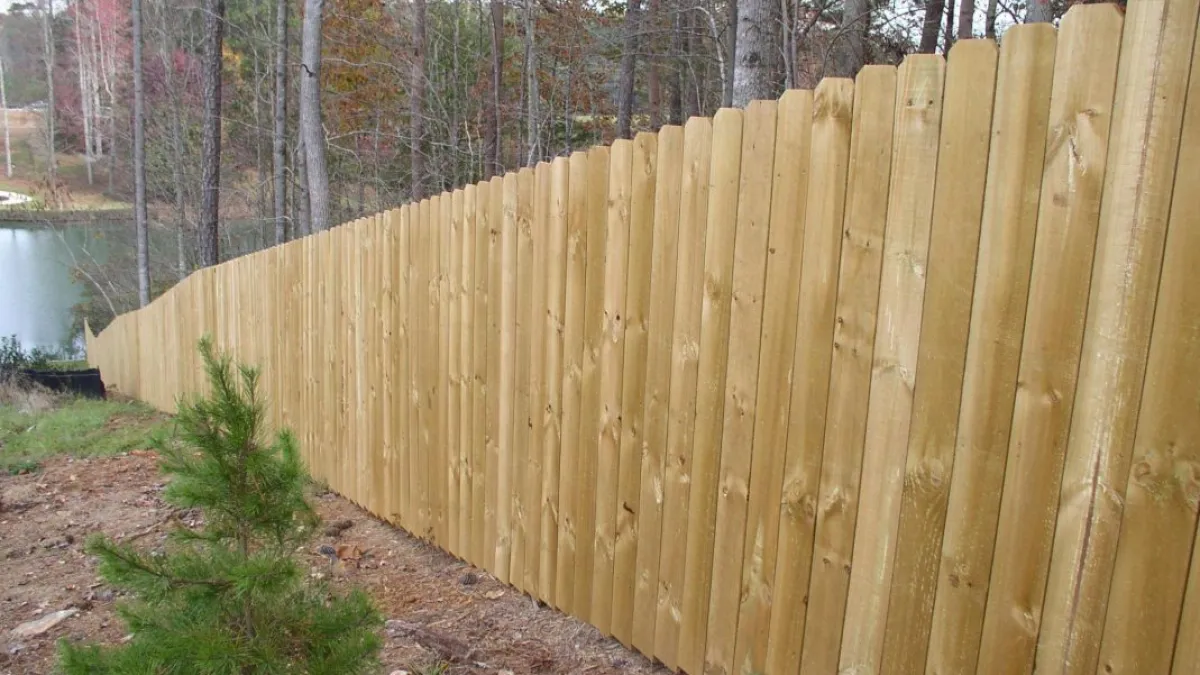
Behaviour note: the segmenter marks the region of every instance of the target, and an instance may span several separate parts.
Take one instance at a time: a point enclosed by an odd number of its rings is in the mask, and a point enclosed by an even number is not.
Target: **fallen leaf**
[[[80,612],[77,608],[70,608],[51,613],[39,619],[21,624],[11,631],[11,635],[15,637],[34,637],[45,633],[70,617]]]

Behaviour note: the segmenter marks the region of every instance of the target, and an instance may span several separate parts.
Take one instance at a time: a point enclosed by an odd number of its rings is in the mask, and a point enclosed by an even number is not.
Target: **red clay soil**
[[[382,672],[440,673],[657,674],[668,672],[583,623],[537,603],[481,571],[378,520],[335,494],[322,494],[313,501],[329,528],[313,541],[307,556],[313,575],[328,575],[337,586],[356,584],[370,592],[387,618]],[[160,546],[174,521],[194,519],[196,515],[175,509],[160,499],[163,482],[152,454],[137,452],[118,457],[87,459],[60,458],[47,462],[40,474],[0,477],[0,675],[53,673],[56,640],[117,642],[125,636],[124,626],[113,610],[120,597],[96,576],[95,561],[82,550],[86,537],[96,531],[147,547]],[[70,607],[79,612],[38,637],[16,638],[10,632],[19,625]],[[357,565],[333,565],[316,550],[324,544],[364,552]]]

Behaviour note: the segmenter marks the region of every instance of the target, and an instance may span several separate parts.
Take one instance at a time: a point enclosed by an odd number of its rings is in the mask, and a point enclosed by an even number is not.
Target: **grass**
[[[149,447],[153,436],[171,432],[172,423],[169,418],[141,403],[126,401],[58,397],[26,392],[24,396],[8,396],[0,400],[0,474],[32,472],[47,458],[63,454],[78,457],[111,455]]]

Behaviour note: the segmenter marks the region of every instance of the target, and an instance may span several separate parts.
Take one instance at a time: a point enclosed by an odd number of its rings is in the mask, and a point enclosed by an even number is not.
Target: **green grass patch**
[[[132,450],[150,448],[152,436],[170,433],[173,427],[171,419],[141,403],[124,401],[65,398],[57,400],[49,407],[8,404],[0,405],[0,473],[30,472],[47,458],[63,454],[78,457],[111,455]]]

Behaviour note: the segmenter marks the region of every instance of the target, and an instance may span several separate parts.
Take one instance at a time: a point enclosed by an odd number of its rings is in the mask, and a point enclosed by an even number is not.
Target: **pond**
[[[93,256],[103,254],[105,247],[96,243],[86,227],[42,228],[37,226],[23,227],[19,223],[0,228],[0,336],[15,335],[24,348],[58,348],[77,343],[82,337],[72,333],[71,307],[82,299],[82,288],[71,276],[73,257],[86,253]]]

